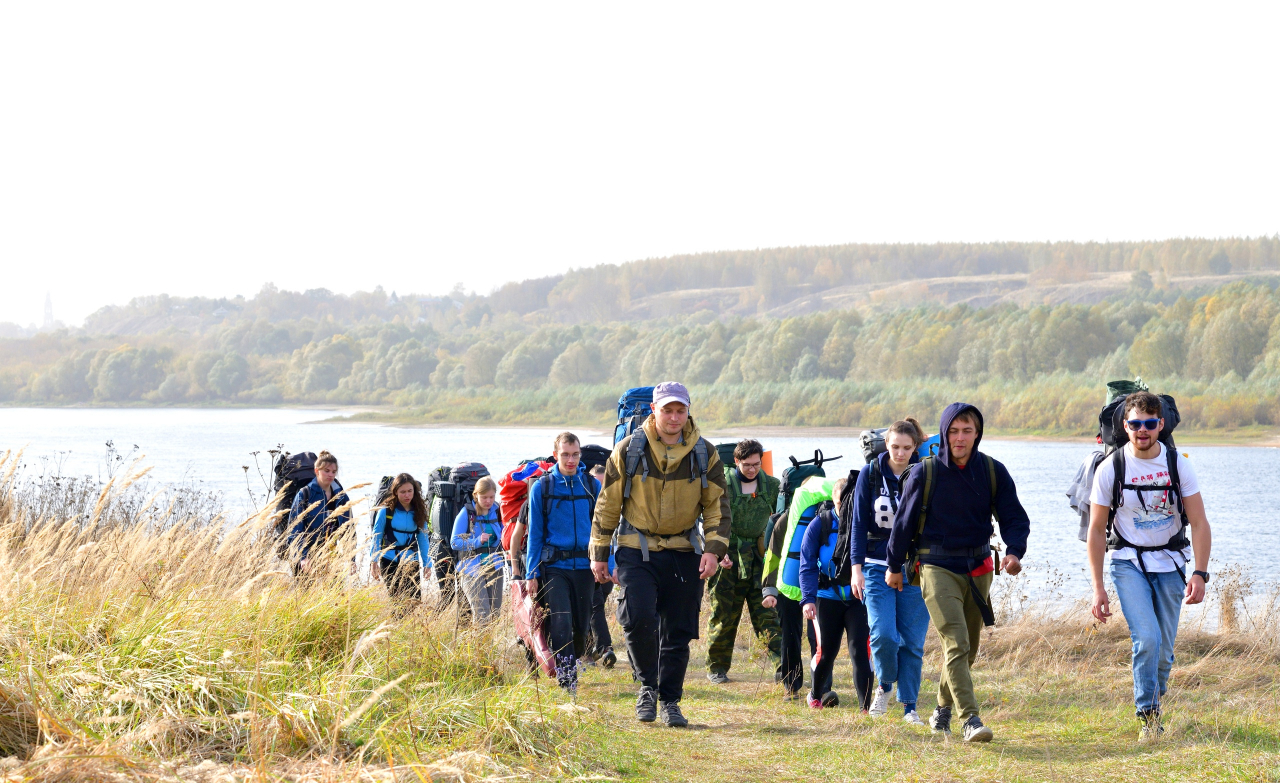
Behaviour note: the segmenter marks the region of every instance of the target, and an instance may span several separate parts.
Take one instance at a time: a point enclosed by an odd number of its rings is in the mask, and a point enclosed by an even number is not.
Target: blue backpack
[[[618,413],[613,442],[615,445],[640,427],[651,411],[654,386],[629,388],[618,400]]]

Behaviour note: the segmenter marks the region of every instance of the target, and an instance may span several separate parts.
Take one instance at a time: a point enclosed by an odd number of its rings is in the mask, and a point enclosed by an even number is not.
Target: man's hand
[[[803,617],[807,620],[815,620],[817,615],[816,606],[814,603],[807,603],[803,605],[802,610]]]
[[[858,600],[864,601],[865,578],[863,571],[862,565],[855,563],[852,567],[851,588],[853,593]]]
[[[380,559],[375,559],[371,564],[371,576],[374,581],[377,581],[381,579]]]
[[[611,581],[609,573],[608,562],[591,561],[591,571],[597,583],[605,583]]]
[[[704,580],[714,575],[718,568],[719,564],[718,560],[713,553],[704,553],[701,558],[699,573],[700,578]]]
[[[772,595],[765,595],[762,600],[762,607],[770,609],[775,608],[777,601],[776,597]]]
[[[903,583],[904,581],[902,572],[896,573],[886,570],[885,581],[888,586],[896,590],[901,591],[903,590]]]
[[[733,563],[730,557],[726,554],[719,562],[719,567],[725,569],[730,569],[733,567]]]
[[[1203,601],[1205,594],[1206,586],[1202,578],[1198,575],[1193,574],[1187,582],[1185,592],[1186,597],[1184,603],[1188,605],[1198,604]]]
[[[1095,591],[1091,613],[1096,619],[1105,624],[1112,614],[1109,608],[1109,598],[1104,588]]]
[[[527,594],[536,596],[538,588],[538,582],[537,578],[525,579],[525,586]]]
[[[1016,576],[1021,570],[1020,559],[1016,556],[1009,554],[1004,557],[1001,562],[1001,569],[1005,572],[1012,576]]]

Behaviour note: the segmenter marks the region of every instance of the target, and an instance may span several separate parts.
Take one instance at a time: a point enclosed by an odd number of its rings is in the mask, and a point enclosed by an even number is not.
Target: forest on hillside
[[[620,388],[679,378],[717,400],[698,414],[719,424],[858,425],[884,418],[870,409],[917,397],[926,416],[934,397],[965,396],[986,389],[994,406],[1039,389],[1050,413],[1018,419],[1019,429],[1081,429],[1088,418],[1059,412],[1095,409],[1100,386],[1111,378],[1136,374],[1195,399],[1204,427],[1280,423],[1280,296],[1271,283],[1240,281],[1192,299],[1134,295],[1093,305],[914,308],[880,312],[830,311],[786,319],[720,318],[709,312],[641,324],[541,324],[493,319],[443,330],[419,318],[366,319],[346,326],[334,318],[240,319],[197,334],[172,331],[126,338],[60,331],[17,340],[0,340],[0,401],[12,404],[102,404],[293,403],[394,405],[420,420],[536,423],[574,415],[577,421],[606,419]]]

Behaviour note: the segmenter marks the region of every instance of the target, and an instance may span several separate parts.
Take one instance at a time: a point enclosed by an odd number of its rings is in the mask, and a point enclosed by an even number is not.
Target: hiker
[[[1142,723],[1139,739],[1153,739],[1163,732],[1160,699],[1166,694],[1182,603],[1197,604],[1204,600],[1211,547],[1211,532],[1193,465],[1160,439],[1166,425],[1161,398],[1144,390],[1129,395],[1124,401],[1123,416],[1128,443],[1097,464],[1090,498],[1091,513],[1087,544],[1090,572],[1094,593],[1092,613],[1103,624],[1112,616],[1103,577],[1104,552],[1111,549],[1110,572],[1132,640],[1132,669],[1136,714]],[[1194,548],[1195,567],[1190,577],[1184,574]],[[1187,540],[1185,527],[1190,526],[1191,540]]]
[[[928,457],[907,473],[888,546],[886,584],[898,591],[904,590],[904,561],[913,550],[916,562],[910,570],[910,582],[919,584],[930,619],[939,632],[944,660],[936,707],[928,725],[935,731],[949,733],[952,709],[958,707],[964,720],[963,739],[968,742],[987,742],[994,733],[981,722],[970,670],[978,654],[982,626],[995,624],[988,597],[995,565],[990,544],[993,516],[999,521],[1001,537],[1009,549],[1000,566],[1012,576],[1020,572],[1030,527],[1029,519],[1017,496],[1015,484],[1004,465],[979,451],[983,428],[982,413],[974,406],[956,401],[943,410],[939,432],[943,435],[943,445],[937,457]]]
[[[886,582],[888,539],[901,498],[902,473],[919,461],[917,450],[924,440],[923,431],[914,417],[892,423],[885,434],[885,450],[859,472],[851,501],[853,516],[852,558],[853,564],[852,593],[865,602],[870,626],[870,646],[879,685],[869,711],[873,717],[886,714],[895,683],[906,723],[924,725],[916,709],[922,674],[923,650],[929,623],[929,615],[919,586],[906,584],[899,590],[891,589]]]
[[[802,612],[805,619],[816,623],[819,648],[813,664],[813,684],[807,698],[809,708],[820,709],[838,705],[838,696],[832,689],[832,671],[839,654],[842,638],[847,636],[850,655],[853,661],[855,688],[862,713],[866,713],[871,702],[874,680],[869,651],[869,631],[866,607],[848,584],[840,584],[833,559],[837,546],[839,520],[835,510],[839,508],[841,497],[846,490],[852,491],[844,477],[834,482],[831,507],[825,507],[805,529],[800,547],[799,578]]]
[[[610,580],[608,563],[613,535],[617,529],[616,574],[622,593],[617,614],[625,634],[630,662],[641,684],[636,704],[636,718],[644,723],[656,720],[659,710],[666,725],[678,728],[689,725],[679,707],[689,656],[689,642],[698,637],[703,581],[716,573],[719,561],[727,552],[730,515],[721,463],[715,448],[702,438],[691,415],[688,389],[678,382],[665,382],[654,387],[650,414],[639,428],[618,442],[609,460],[591,532],[591,568],[598,583]]]
[[[530,487],[528,503],[528,540],[525,575],[528,591],[538,596],[547,613],[546,624],[549,644],[556,657],[557,684],[571,693],[576,693],[578,661],[585,653],[595,587],[588,550],[591,533],[591,521],[600,487],[580,463],[582,451],[579,439],[571,432],[557,434],[554,444],[556,464]]]
[[[615,561],[611,554],[609,564],[610,580],[603,583],[596,582],[592,605],[590,625],[591,636],[587,657],[590,662],[598,661],[606,668],[613,668],[617,661],[617,657],[612,645],[612,639],[605,608],[608,598],[617,582]],[[603,487],[605,473],[605,463],[590,466],[588,473]]]
[[[502,566],[504,556],[501,549],[503,526],[496,501],[497,485],[491,476],[483,476],[475,482],[471,503],[465,505],[455,519],[450,547],[459,555],[458,567],[463,591],[470,606],[475,623],[483,624],[496,617],[502,605]]]
[[[322,450],[315,461],[315,478],[300,490],[295,497],[288,516],[288,548],[297,558],[294,567],[294,575],[310,574],[315,567],[321,548],[334,538],[342,526],[351,520],[348,498],[337,477],[339,467],[337,458],[329,452]]]
[[[411,606],[422,598],[421,572],[423,552],[429,552],[429,541],[425,527],[428,519],[427,509],[418,484],[409,473],[401,473],[394,478],[385,500],[375,515],[370,551],[371,575],[374,580],[383,580],[391,596]]]
[[[756,636],[764,643],[773,666],[780,672],[781,632],[777,609],[765,606],[762,593],[763,553],[764,548],[762,538],[767,523],[777,504],[780,482],[762,471],[764,449],[758,440],[744,439],[737,444],[732,453],[736,467],[725,467],[725,478],[731,511],[729,551],[720,562],[720,569],[708,582],[711,616],[708,628],[707,659],[707,679],[714,684],[727,684],[735,640],[745,604]]]

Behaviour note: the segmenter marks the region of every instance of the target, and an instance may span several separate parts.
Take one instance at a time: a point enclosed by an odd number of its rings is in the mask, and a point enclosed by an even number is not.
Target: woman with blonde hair
[[[472,502],[466,504],[455,519],[451,544],[459,556],[459,567],[464,592],[470,605],[475,623],[483,624],[496,616],[502,604],[502,570],[504,557],[501,547],[503,525],[496,502],[497,485],[493,478],[486,476],[477,481],[472,494]]]
[[[870,628],[870,644],[875,673],[879,684],[869,711],[872,716],[882,716],[887,712],[892,690],[896,682],[898,701],[902,704],[905,721],[916,726],[925,724],[915,710],[921,679],[924,643],[930,619],[919,587],[905,584],[900,592],[886,585],[888,541],[901,496],[902,483],[909,467],[919,461],[918,450],[925,436],[917,420],[909,417],[893,423],[885,434],[886,450],[859,472],[853,498],[852,589],[866,603]]]

